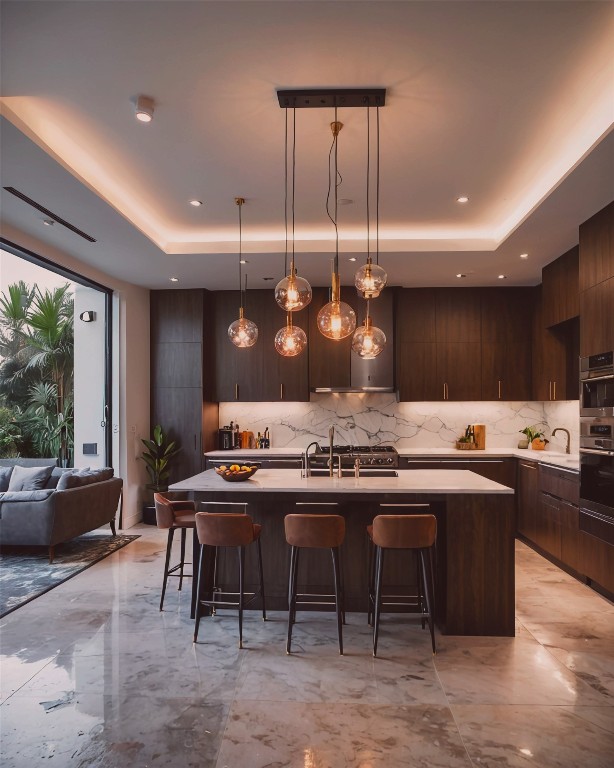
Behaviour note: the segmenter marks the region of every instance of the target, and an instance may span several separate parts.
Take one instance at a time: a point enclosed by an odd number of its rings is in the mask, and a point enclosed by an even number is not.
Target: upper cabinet
[[[614,202],[612,202],[580,226],[579,231],[579,286],[581,292],[604,281],[614,277]]]
[[[579,248],[576,246],[543,268],[542,273],[543,322],[545,327],[549,328],[579,316]]]
[[[213,294],[213,315],[212,332],[207,335],[213,349],[215,380],[213,399],[218,402],[242,401],[246,402],[309,401],[307,353],[291,358],[281,357],[274,348],[274,334],[286,324],[286,315],[274,300],[273,290],[253,290],[246,293],[244,310],[246,317],[256,323],[259,333],[257,343],[251,348],[236,348],[228,338],[228,326],[239,317],[239,291],[218,291]],[[294,315],[293,322],[307,332],[308,316],[306,311]]]

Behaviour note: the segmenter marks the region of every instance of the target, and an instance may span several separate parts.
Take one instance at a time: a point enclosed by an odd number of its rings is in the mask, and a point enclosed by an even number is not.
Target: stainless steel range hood
[[[395,392],[394,379],[394,320],[393,316],[394,290],[387,287],[377,299],[370,300],[370,312],[374,326],[381,328],[386,336],[386,346],[379,356],[371,360],[361,359],[355,352],[350,352],[350,386],[312,387],[311,391],[315,393],[390,393]],[[362,299],[357,298],[351,302],[356,311],[358,324],[362,324],[364,319],[366,302]]]

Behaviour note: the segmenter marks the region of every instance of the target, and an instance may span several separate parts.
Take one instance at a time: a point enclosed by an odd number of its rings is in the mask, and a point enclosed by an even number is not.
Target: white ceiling
[[[93,245],[61,226],[43,227],[43,215],[3,190],[1,220],[123,280],[154,288],[169,287],[169,276],[179,276],[178,287],[236,288],[238,221],[234,197],[243,195],[243,248],[250,287],[264,287],[282,276],[284,259],[284,111],[277,106],[277,88],[386,87],[387,101],[381,112],[380,254],[392,283],[406,285],[459,285],[455,273],[466,273],[463,285],[501,284],[496,275],[507,274],[506,285],[538,283],[541,267],[577,243],[577,226],[614,198],[614,2],[291,2],[199,2],[61,2],[2,2],[1,185],[14,187],[97,239]],[[333,228],[325,213],[332,110],[296,111],[296,246],[298,271],[316,285],[326,285],[335,246]],[[366,109],[348,109],[338,112],[344,127],[339,138],[340,197],[355,201],[339,208],[341,276],[346,283],[366,252]],[[154,120],[147,126],[136,121],[131,100],[139,93],[152,97],[156,105]],[[204,201],[200,209],[187,205],[191,197]],[[461,194],[471,198],[464,206],[455,201]]]

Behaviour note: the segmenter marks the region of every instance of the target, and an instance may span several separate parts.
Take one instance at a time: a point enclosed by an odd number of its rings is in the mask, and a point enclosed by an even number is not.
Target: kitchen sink
[[[398,472],[393,469],[360,468],[360,477],[398,477]],[[311,468],[311,475],[315,477],[329,476],[329,470],[324,468]],[[350,477],[354,476],[354,468],[349,468],[347,469],[342,469],[342,473],[343,477]]]

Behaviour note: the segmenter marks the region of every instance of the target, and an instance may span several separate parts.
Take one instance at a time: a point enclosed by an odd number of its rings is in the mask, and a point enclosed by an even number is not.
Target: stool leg
[[[291,614],[292,620],[292,624],[296,623],[296,608],[298,589],[298,571],[300,555],[300,548],[296,546],[295,550],[292,579],[293,589],[292,609]]]
[[[376,657],[377,653],[378,637],[382,598],[382,579],[384,556],[384,550],[378,546],[375,548],[376,554],[376,575],[375,590],[374,613],[373,651],[373,656]]]
[[[261,545],[260,539],[258,537],[257,541],[258,557],[258,561],[260,584],[260,590],[262,602],[262,613],[263,621],[266,621],[266,614],[265,595],[263,573]]]
[[[287,654],[291,654],[291,646],[293,619],[293,613],[296,596],[296,589],[295,585],[296,577],[296,564],[298,557],[298,548],[291,545],[290,556],[289,578],[288,593],[288,627],[286,649]]]
[[[421,560],[418,552],[416,554],[417,582],[418,596],[417,594],[418,604],[421,615],[421,625],[422,629],[425,629],[424,602],[424,588],[421,567]]]
[[[431,553],[430,550],[420,549],[419,552],[422,568],[425,587],[425,595],[428,614],[428,621],[431,637],[433,654],[436,654],[436,649],[434,632],[433,601],[432,584],[433,586],[432,575],[432,562],[430,558]],[[427,570],[427,555],[429,558],[429,567]]]
[[[185,549],[186,539],[186,528],[182,528],[181,531],[180,569],[179,584],[178,591],[182,591],[182,584],[184,576]]]
[[[339,651],[340,655],[343,655],[343,638],[342,634],[343,614],[343,595],[341,581],[339,557],[339,548],[334,546],[331,550],[333,564],[336,608],[338,631]]]
[[[238,547],[239,563],[239,648],[242,649],[243,647],[242,635],[243,617],[244,589],[244,579],[245,557],[245,547]]]
[[[197,586],[197,594],[195,612],[195,624],[193,642],[197,642],[198,633],[202,610],[201,600],[204,589],[204,579],[205,569],[204,564],[205,554],[205,547],[201,544],[198,567]]]
[[[163,605],[167,584],[168,574],[170,561],[171,551],[173,539],[175,529],[171,527],[168,531],[167,544],[165,563],[163,583],[162,591],[159,610],[162,611],[163,609]]]
[[[373,627],[373,614],[375,583],[375,567],[374,544],[370,537],[367,534],[368,544],[368,613],[368,625]]]
[[[215,603],[215,599],[217,587],[216,581],[217,579],[218,552],[218,547],[213,547],[213,573],[211,585],[211,599],[213,604],[211,607],[211,615],[214,616],[216,615]]]

